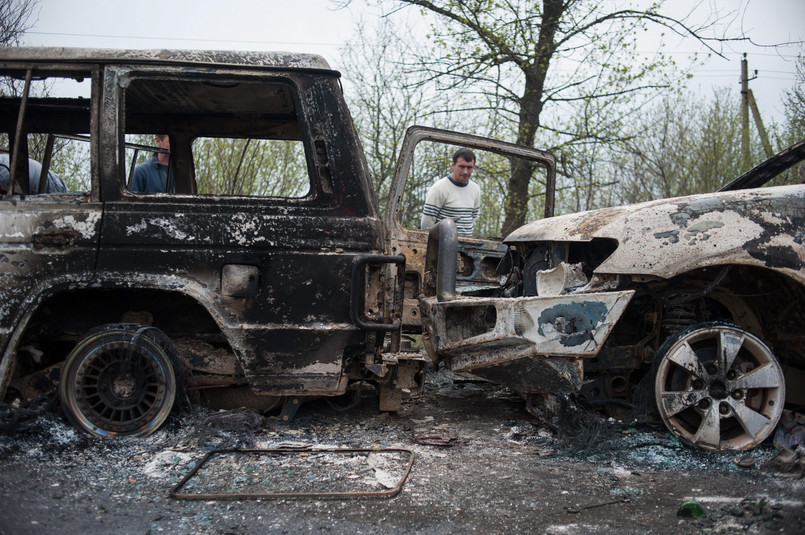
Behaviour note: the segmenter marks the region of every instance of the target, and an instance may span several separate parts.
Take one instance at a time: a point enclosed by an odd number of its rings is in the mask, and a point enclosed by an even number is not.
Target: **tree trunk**
[[[543,15],[535,54],[530,60],[519,65],[525,76],[525,86],[523,95],[520,100],[520,110],[517,143],[532,147],[540,124],[540,116],[544,103],[543,99],[544,87],[549,65],[555,50],[555,34],[560,19],[565,9],[563,0],[543,0]],[[508,191],[505,203],[505,218],[501,231],[504,237],[524,224],[527,212],[528,194],[531,172],[527,166],[519,166],[512,169],[508,185]]]

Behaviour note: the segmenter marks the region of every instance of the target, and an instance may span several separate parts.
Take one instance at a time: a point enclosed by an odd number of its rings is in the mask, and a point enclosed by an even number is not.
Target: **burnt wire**
[[[221,438],[228,434],[234,443],[240,443],[246,447],[254,446],[256,433],[265,425],[265,418],[252,409],[241,408],[214,414],[203,420],[194,435],[201,444],[216,438]]]
[[[725,266],[714,280],[703,290],[699,292],[685,296],[684,299],[676,300],[666,298],[658,294],[645,283],[641,284],[642,289],[649,295],[656,300],[665,305],[679,305],[689,303],[707,295],[720,285],[730,270],[730,266]]]
[[[566,449],[570,451],[587,451],[593,449],[598,443],[609,438],[613,434],[607,422],[598,414],[592,411],[580,408],[569,394],[557,396],[560,406],[558,417],[559,438],[566,444]]]
[[[590,455],[605,454],[610,455],[614,451],[619,451],[623,449],[623,434],[624,424],[603,417],[598,413],[581,408],[576,404],[571,396],[560,396],[560,408],[558,418],[558,438],[563,442],[564,455]],[[675,441],[653,435],[632,439],[632,448],[650,448],[658,446],[668,448],[677,449],[680,445]],[[644,420],[638,419],[628,424],[630,428],[652,425]]]

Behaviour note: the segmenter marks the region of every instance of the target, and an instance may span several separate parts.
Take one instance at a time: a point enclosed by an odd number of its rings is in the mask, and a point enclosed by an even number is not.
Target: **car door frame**
[[[556,159],[550,152],[474,135],[416,125],[407,129],[402,145],[390,191],[388,204],[383,219],[386,236],[388,254],[406,256],[405,285],[402,320],[404,329],[415,330],[421,327],[420,314],[417,296],[423,289],[428,235],[428,230],[408,228],[402,225],[403,200],[414,159],[414,152],[417,145],[424,141],[440,143],[492,152],[500,155],[517,157],[535,161],[546,169],[546,197],[544,217],[551,217],[554,212],[556,169]],[[459,291],[499,285],[495,268],[506,253],[507,247],[498,239],[458,236],[458,255],[465,262],[472,262],[470,275],[457,275]]]

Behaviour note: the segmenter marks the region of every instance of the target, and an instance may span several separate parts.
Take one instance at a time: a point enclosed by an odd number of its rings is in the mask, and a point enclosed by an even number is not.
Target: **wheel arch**
[[[781,360],[797,367],[805,368],[805,333],[801,327],[805,322],[805,285],[799,280],[780,270],[745,264],[723,264],[695,270],[674,277],[675,284],[690,288],[703,294],[703,303],[716,303],[730,314],[727,318],[720,316],[712,309],[710,317],[700,318],[699,321],[727,321],[759,337],[772,348]]]
[[[228,345],[230,340],[225,336],[220,316],[193,293],[175,289],[156,288],[94,287],[65,285],[42,292],[20,319],[9,337],[0,370],[0,399],[4,397],[14,377],[63,363],[72,349],[83,339],[87,332],[101,325],[116,323],[135,323],[157,327],[170,338],[181,336],[196,336]]]

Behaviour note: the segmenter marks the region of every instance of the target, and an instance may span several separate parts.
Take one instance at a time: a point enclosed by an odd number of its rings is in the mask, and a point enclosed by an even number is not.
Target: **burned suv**
[[[402,204],[404,179],[393,186],[394,208],[382,219],[361,147],[341,90],[339,75],[320,56],[277,53],[4,48],[0,52],[0,139],[6,150],[5,179],[0,175],[0,398],[23,403],[57,393],[65,412],[79,428],[94,435],[148,435],[166,420],[178,395],[187,392],[211,406],[276,409],[288,420],[305,398],[342,396],[355,381],[377,385],[381,410],[397,411],[404,393],[422,388],[425,357],[402,336],[422,330],[416,297],[423,290],[427,233],[411,225],[425,192]],[[548,153],[495,141],[426,128],[413,128],[407,138],[409,147],[429,141],[490,150],[489,170],[522,158],[552,181],[555,161]],[[459,289],[498,286],[496,266],[507,250],[499,241],[461,237],[457,247]],[[162,190],[145,194],[131,184],[137,164],[153,155],[169,156]],[[401,159],[402,178],[418,173],[410,168],[413,147]],[[448,163],[438,151],[433,160],[443,169]]]
[[[525,394],[575,392],[580,400],[618,416],[634,409],[657,413],[670,431],[685,443],[708,449],[750,449],[774,432],[786,405],[800,408],[805,401],[805,239],[805,184],[760,187],[779,173],[805,158],[805,141],[788,148],[716,192],[565,215],[529,223],[504,238],[509,250],[498,271],[507,279],[495,295],[469,296],[456,293],[448,274],[454,270],[453,251],[434,248],[431,263],[439,269],[436,290],[420,302],[432,359],[444,362],[454,370],[467,371],[507,385]]]

